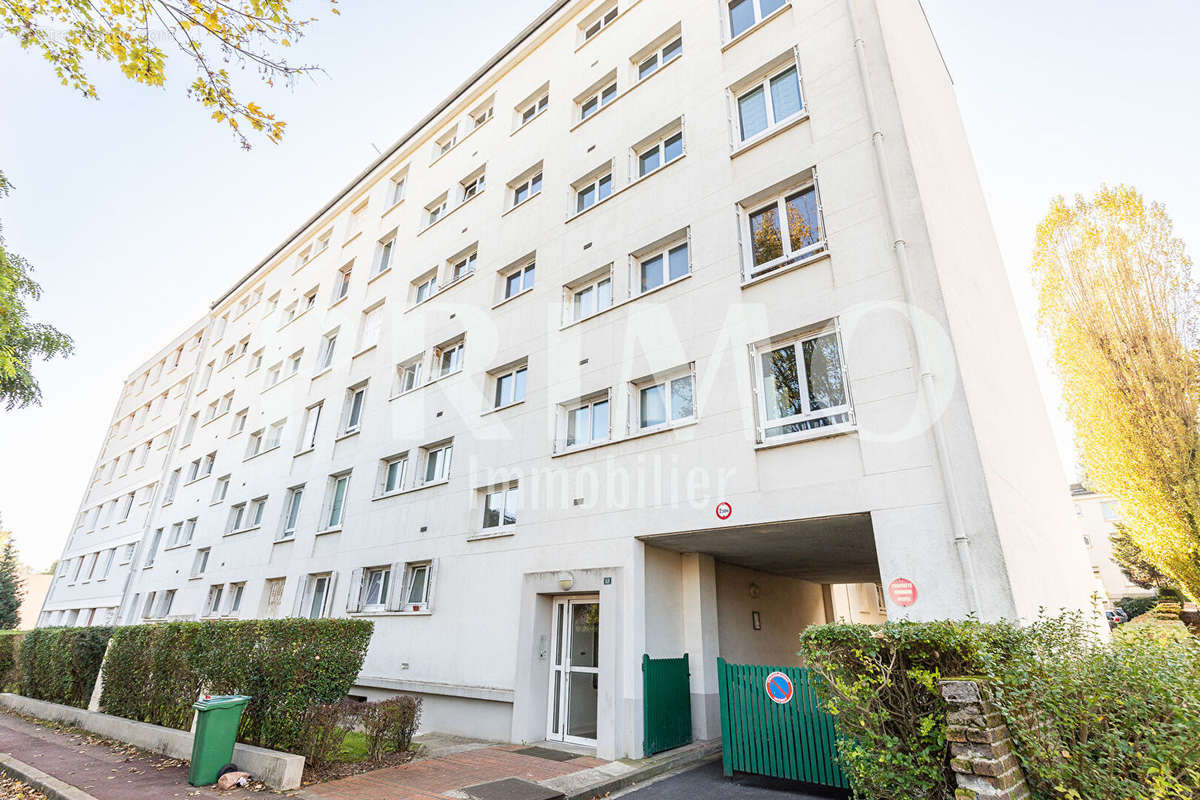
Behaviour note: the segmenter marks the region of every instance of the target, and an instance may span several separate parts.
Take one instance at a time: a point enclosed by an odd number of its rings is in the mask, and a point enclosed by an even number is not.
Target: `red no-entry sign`
[[[891,582],[889,586],[889,595],[892,601],[897,605],[903,607],[909,607],[915,604],[918,596],[918,592],[915,583],[905,578],[898,578]]]

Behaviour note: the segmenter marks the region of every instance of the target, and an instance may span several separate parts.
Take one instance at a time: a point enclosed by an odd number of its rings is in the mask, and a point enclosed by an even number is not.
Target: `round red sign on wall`
[[[892,601],[897,605],[903,607],[909,607],[915,604],[918,594],[916,585],[910,580],[903,578],[898,578],[889,584],[889,595]]]
[[[715,513],[718,518],[722,520],[725,520],[731,517],[732,513],[732,507],[730,503],[722,501],[716,507]]]

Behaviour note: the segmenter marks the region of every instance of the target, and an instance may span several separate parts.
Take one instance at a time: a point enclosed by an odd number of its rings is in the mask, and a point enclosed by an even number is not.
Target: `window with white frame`
[[[409,611],[424,611],[428,610],[431,593],[431,562],[411,562],[405,565],[404,601],[402,610]]]
[[[636,279],[637,293],[644,293],[670,282],[682,278],[690,273],[689,245],[685,234],[682,240],[678,239],[639,253],[635,257],[637,273]]]
[[[730,37],[735,38],[748,30],[758,23],[783,7],[789,4],[789,0],[731,0],[727,5]]]
[[[268,317],[277,310],[280,299],[280,292],[276,292],[272,296],[268,298],[264,314],[264,318]]]
[[[299,443],[299,451],[303,452],[315,447],[321,414],[323,407],[323,401],[307,408],[305,412],[303,434]]]
[[[516,107],[516,127],[520,127],[530,122],[548,107],[549,97],[548,83]]]
[[[638,82],[648,78],[662,67],[683,55],[683,46],[682,37],[678,35],[678,26],[675,31],[668,35],[669,39],[665,44],[655,44],[652,50],[640,54],[633,60],[636,65]]]
[[[101,555],[101,565],[98,570],[98,580],[105,580],[109,576],[116,552],[116,548],[110,548]]]
[[[289,356],[287,364],[287,372],[288,376],[296,374],[300,371],[303,353],[303,349]]]
[[[636,161],[637,177],[644,177],[682,156],[684,152],[684,137],[682,127],[682,120],[676,120],[661,131],[634,147],[634,154]]]
[[[328,530],[340,528],[343,524],[346,500],[350,478],[350,472],[330,476],[327,493],[326,508],[323,529]]]
[[[199,518],[194,517],[188,519],[183,523],[183,527],[181,535],[181,544],[189,544],[192,542]]]
[[[186,425],[181,446],[189,445],[193,441],[195,433],[199,423],[200,412],[196,412],[190,416]]]
[[[613,299],[611,271],[611,264],[596,272],[566,286],[567,319],[572,322],[584,319],[611,307]]]
[[[230,364],[234,360],[235,346],[232,346],[224,351],[221,365],[222,369]],[[135,424],[138,424],[138,421],[135,417]]]
[[[448,480],[449,476],[454,442],[450,441],[425,446],[422,450],[424,461],[424,469],[422,479],[423,484],[435,483]]]
[[[373,306],[363,311],[361,317],[359,329],[359,340],[356,352],[360,353],[379,344],[384,318],[384,303],[380,302]]]
[[[265,384],[264,388],[270,388],[276,384],[281,380],[283,367],[283,363],[281,362],[268,368],[266,375]]]
[[[282,325],[286,325],[293,321],[299,314],[299,301],[295,301],[284,307],[282,321]]]
[[[511,526],[517,524],[517,515],[519,500],[519,486],[515,483],[511,485],[484,491],[483,515],[482,528],[487,529]]]
[[[215,465],[215,461],[217,456],[217,452],[213,452],[206,455],[201,466],[201,475],[204,477],[211,475]]]
[[[132,509],[134,498],[134,493],[130,493],[121,498],[119,519],[117,520],[123,522],[128,519]]]
[[[247,442],[247,448],[245,458],[252,458],[264,451],[265,429],[259,429],[249,434]]]
[[[431,298],[437,292],[437,269],[435,268],[418,277],[412,282],[413,290],[413,304],[417,305]]]
[[[245,524],[247,529],[256,528],[261,526],[265,511],[267,500],[267,496],[261,496],[250,501],[247,508]]]
[[[182,475],[182,468],[177,468],[170,473],[164,495],[163,505],[167,505],[173,502],[175,498]]]
[[[234,436],[244,431],[248,418],[248,409],[244,409],[235,414],[231,428],[230,436]]]
[[[516,207],[542,192],[542,162],[539,163],[508,183],[512,192],[511,199],[511,207]]]
[[[352,589],[353,594],[347,611],[357,611],[376,612],[384,610],[388,603],[392,569],[390,566],[379,566],[356,570],[360,575],[360,579]]]
[[[330,368],[332,364],[338,337],[338,331],[334,330],[323,337],[321,342],[317,366],[318,372]]]
[[[493,372],[494,386],[494,401],[493,408],[500,408],[523,401],[525,397],[527,368],[527,362],[523,361],[519,363]]]
[[[319,287],[314,287],[304,294],[301,300],[301,313],[304,313],[312,309],[316,304]]]
[[[408,461],[407,452],[381,460],[379,490],[378,495],[386,495],[401,491],[404,488]]]
[[[264,350],[260,349],[251,355],[246,374],[249,375],[258,370],[262,365]]]
[[[448,203],[448,193],[444,193],[425,206],[425,227],[430,226],[437,222],[446,212]]]
[[[280,446],[284,429],[286,424],[286,420],[280,420],[271,424],[267,430],[265,445],[266,451]]]
[[[533,288],[536,270],[536,260],[530,260],[520,265],[501,273],[502,289],[502,299],[508,299]]]
[[[311,260],[312,254],[311,247],[306,247],[298,253],[296,258],[295,267],[297,270],[307,264]]]
[[[609,197],[612,193],[613,184],[611,162],[589,176],[573,184],[576,201],[575,206],[575,213],[580,213]]]
[[[742,237],[749,244],[744,249],[744,280],[751,280],[826,250],[826,243],[818,190],[815,180],[815,171],[791,183],[783,191],[771,192],[763,199],[741,204]]]
[[[156,613],[157,618],[165,619],[170,615],[173,605],[173,601],[176,594],[176,590],[172,589],[161,593]]]
[[[435,141],[434,160],[448,152],[457,144],[457,139],[458,127],[457,124]]]
[[[481,167],[460,181],[460,202],[465,202],[473,197],[485,188],[485,175],[484,168]]]
[[[576,105],[578,109],[578,117],[580,122],[586,120],[617,98],[617,80],[615,69],[602,79],[576,98]]]
[[[202,616],[209,617],[218,615],[224,590],[224,584],[216,584],[210,586],[207,595]]]
[[[183,544],[183,534],[184,522],[176,522],[171,527],[167,547],[174,547]]]
[[[405,198],[407,181],[407,169],[390,179],[388,190],[388,201],[389,207],[400,202]]]
[[[477,250],[472,250],[468,253],[462,254],[451,259],[449,263],[450,277],[451,283],[461,280],[474,272],[477,260]]]
[[[230,411],[234,397],[234,393],[232,391],[221,397],[217,411],[217,417]]]
[[[737,111],[737,140],[744,143],[799,117],[804,111],[804,106],[798,68],[794,53],[790,51],[765,69],[761,70],[733,87]]]
[[[296,530],[304,492],[304,484],[288,488],[285,498],[283,514],[280,532],[277,539],[284,539],[291,538]]]
[[[156,596],[156,592],[148,592],[145,597],[144,604],[141,611],[141,617],[144,619],[148,619],[153,617],[153,611],[155,604]]]
[[[211,502],[214,504],[222,502],[226,499],[231,481],[231,475],[226,475],[218,478],[214,486],[214,494]]]
[[[364,383],[347,389],[344,408],[341,434],[346,435],[360,431],[364,408],[367,385]]]
[[[465,339],[459,338],[434,348],[434,365],[436,373],[436,377],[440,378],[462,371],[465,348]]]
[[[606,3],[600,8],[586,17],[580,24],[581,40],[586,42],[598,34],[617,18],[620,12],[616,1]]]
[[[229,583],[228,597],[223,615],[226,616],[234,616],[238,614],[241,606],[245,588],[245,582]]]
[[[852,414],[839,334],[834,324],[760,343],[752,348],[758,404],[758,431],[760,441],[851,423]]]
[[[307,579],[300,610],[300,616],[307,618],[317,619],[328,615],[328,606],[332,605],[331,601],[332,589],[332,576],[329,572],[322,574],[310,574]]]
[[[394,394],[399,395],[411,391],[420,385],[421,376],[422,354],[397,365],[396,384]]]
[[[216,320],[213,333],[213,341],[219,341],[224,334],[228,326],[229,318],[229,314],[224,314]]]
[[[395,253],[396,239],[394,233],[384,239],[380,240],[372,272],[372,276],[379,275],[392,267]]]
[[[231,506],[227,526],[227,532],[231,533],[241,531],[247,527],[247,503],[243,502]]]
[[[348,295],[352,277],[353,261],[339,269],[334,280],[334,290],[333,297],[331,302],[335,303],[344,298]]]
[[[491,120],[494,115],[494,101],[490,98],[473,111],[469,115],[472,121],[472,130],[479,128],[487,122]]]
[[[210,554],[210,548],[201,548],[196,550],[191,573],[191,578],[201,577],[206,571]]]
[[[631,427],[637,432],[668,426],[693,419],[695,415],[694,392],[694,365],[688,365],[672,371],[632,382],[633,395]]]
[[[189,463],[187,477],[187,483],[196,480],[201,477],[200,471],[202,462],[202,459],[196,459]]]

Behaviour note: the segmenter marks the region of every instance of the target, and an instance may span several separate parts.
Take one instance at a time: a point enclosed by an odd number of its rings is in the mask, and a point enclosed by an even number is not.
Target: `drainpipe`
[[[962,514],[957,488],[953,478],[954,472],[943,421],[934,402],[935,377],[927,358],[927,349],[922,343],[922,336],[909,315],[920,381],[920,388],[930,420],[937,458],[952,525],[954,546],[957,554],[965,587],[969,611],[973,614],[979,613],[981,605],[971,552],[970,540]],[[906,305],[911,308],[915,306],[909,260],[884,143],[884,134],[880,125],[872,91],[864,39],[859,31],[855,13],[855,0],[845,0],[869,122],[872,132],[872,141],[889,223],[893,237],[893,255],[901,279]]]

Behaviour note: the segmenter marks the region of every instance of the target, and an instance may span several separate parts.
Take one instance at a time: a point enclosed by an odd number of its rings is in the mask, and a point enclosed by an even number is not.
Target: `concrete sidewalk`
[[[9,757],[0,759],[7,773],[21,773],[25,765],[76,790],[78,795],[53,787],[39,788],[51,797],[67,797],[79,800],[166,800],[193,797],[221,797],[230,800],[265,800],[284,796],[268,792],[251,792],[243,790],[220,792],[214,788],[198,788],[187,785],[187,765],[177,760],[144,754],[132,748],[98,743],[84,734],[61,731],[31,723],[12,714],[0,712],[0,754]],[[19,775],[23,780],[30,781],[36,775]]]

